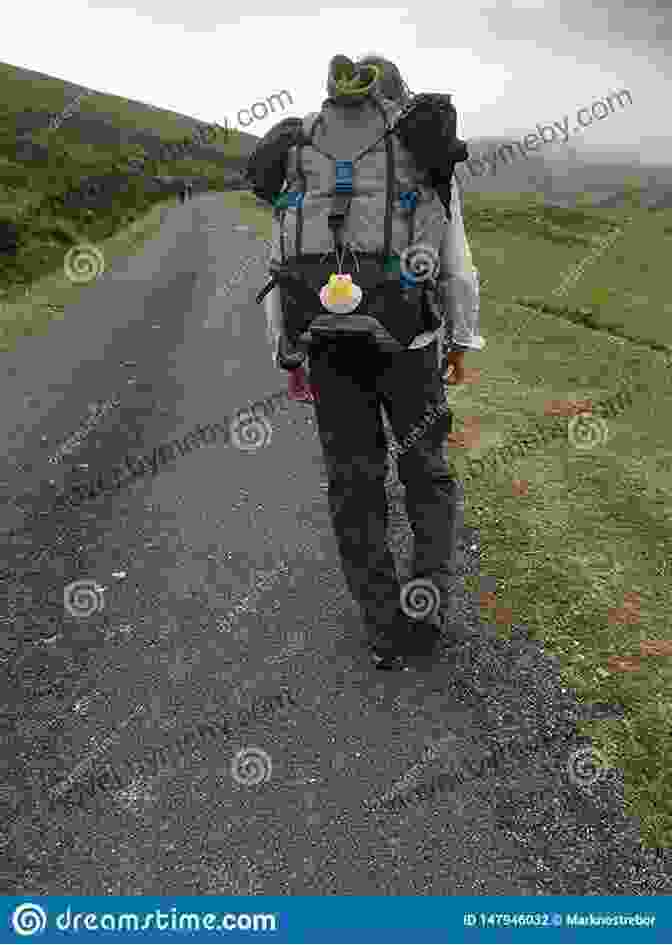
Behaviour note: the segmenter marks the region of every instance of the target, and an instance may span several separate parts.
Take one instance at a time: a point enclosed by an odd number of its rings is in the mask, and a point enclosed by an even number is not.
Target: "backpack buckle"
[[[350,160],[335,160],[335,176],[336,180],[335,187],[336,193],[341,194],[347,193],[352,195],[353,191],[353,183],[354,163]]]
[[[276,210],[285,210],[289,208],[301,208],[303,205],[305,193],[288,191],[278,196],[273,205]]]

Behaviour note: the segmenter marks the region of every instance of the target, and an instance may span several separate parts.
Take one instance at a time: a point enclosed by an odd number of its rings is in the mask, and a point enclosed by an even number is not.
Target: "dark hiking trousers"
[[[452,412],[447,409],[438,363],[437,343],[396,354],[384,354],[357,341],[324,342],[310,350],[310,379],[316,390],[316,417],[327,473],[330,514],[347,585],[373,637],[389,628],[399,611],[401,588],[387,540],[388,510],[385,482],[388,466],[388,445],[380,411],[383,405],[398,445],[398,475],[406,490],[406,510],[416,545],[412,577],[430,579],[439,591],[443,617],[448,607],[456,569],[456,538],[461,507],[458,481],[452,476],[442,450],[452,427]],[[437,416],[429,412],[440,406],[443,411]]]

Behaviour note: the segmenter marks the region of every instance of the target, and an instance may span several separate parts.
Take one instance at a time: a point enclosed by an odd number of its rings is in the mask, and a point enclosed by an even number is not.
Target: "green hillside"
[[[38,113],[60,113],[79,94],[87,90],[82,86],[9,64],[0,63],[0,101],[3,109],[15,115],[27,111]],[[177,141],[194,129],[196,122],[191,117],[150,105],[92,90],[94,94],[83,99],[78,110],[85,114],[96,115],[102,120],[111,120],[117,127],[133,131],[140,129],[154,134],[163,141]],[[239,133],[243,152],[248,153],[257,139],[252,134]],[[220,116],[213,116],[213,122],[217,122]]]
[[[251,135],[224,128],[210,145],[192,143],[197,124],[192,118],[118,97],[94,92],[83,99],[72,114],[56,128],[49,128],[50,116],[61,114],[84,88],[7,64],[0,64],[0,242],[6,233],[17,234],[16,252],[0,245],[0,299],[11,302],[39,278],[62,267],[66,250],[77,243],[100,243],[144,216],[153,206],[174,196],[181,178],[196,179],[199,189],[226,190],[240,185],[240,172],[257,139]],[[191,141],[189,156],[164,161],[166,145]],[[91,186],[103,189],[102,196],[80,200],[65,195]],[[142,173],[132,173],[130,159],[143,160]]]

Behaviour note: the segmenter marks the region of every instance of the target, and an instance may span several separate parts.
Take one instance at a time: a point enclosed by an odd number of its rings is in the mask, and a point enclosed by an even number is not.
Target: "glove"
[[[315,402],[315,392],[310,384],[303,366],[302,366],[288,372],[288,391],[290,399],[306,402]]]

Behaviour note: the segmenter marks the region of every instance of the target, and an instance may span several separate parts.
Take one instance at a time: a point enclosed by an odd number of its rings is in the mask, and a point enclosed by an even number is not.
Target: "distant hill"
[[[84,98],[78,108],[61,127],[66,134],[76,133],[83,144],[114,148],[136,145],[144,148],[151,158],[158,156],[161,144],[182,139],[186,135],[191,136],[202,122],[185,115],[137,101],[92,91],[96,93]],[[88,90],[83,86],[20,67],[0,62],[0,109],[6,118],[11,116],[19,137],[29,136],[48,127],[50,117],[59,113],[80,94]],[[193,157],[198,160],[206,160],[223,167],[239,167],[253,149],[258,138],[245,132],[236,132],[236,150],[219,144],[194,146]]]
[[[240,189],[246,185],[241,173],[257,138],[234,128],[207,145],[193,139],[198,127],[207,124],[176,112],[94,90],[21,67],[0,63],[0,296],[18,290],[62,266],[64,249],[79,242],[99,244],[147,213],[158,202],[164,201],[178,192],[186,181],[193,182],[195,191]],[[82,94],[91,91],[58,126],[49,124]],[[188,151],[170,154],[164,145],[189,142]],[[140,161],[134,174],[130,161]]]
[[[596,206],[615,207],[624,202],[628,186],[640,181],[642,206],[672,206],[672,164],[642,165],[636,156],[587,149],[580,143],[570,142],[545,145],[536,152],[527,152],[527,158],[515,144],[516,139],[499,136],[471,138],[468,145],[471,156],[490,155],[503,145],[514,145],[512,161],[510,149],[503,151],[504,159],[497,162],[494,173],[487,166],[482,176],[472,175],[465,165],[459,166],[457,173],[465,191],[501,193],[536,193],[542,195],[546,202],[566,206],[574,205],[578,199]],[[251,152],[259,139],[249,134]],[[475,162],[472,167],[476,170],[480,167]]]
[[[623,200],[629,186],[639,181],[643,206],[669,205],[672,200],[672,166],[663,164],[655,166],[642,164],[635,158],[616,153],[612,154],[588,150],[572,142],[546,145],[535,152],[528,152],[526,157],[515,144],[516,139],[492,136],[472,139],[468,142],[470,155],[475,158],[491,155],[503,145],[514,143],[513,160],[509,149],[500,152],[504,159],[496,162],[493,170],[473,162],[474,175],[464,164],[458,168],[458,175],[465,191],[508,193],[540,193],[547,202],[568,205],[575,203],[578,197],[581,201],[603,206],[618,206]],[[478,170],[485,171],[478,177]]]

